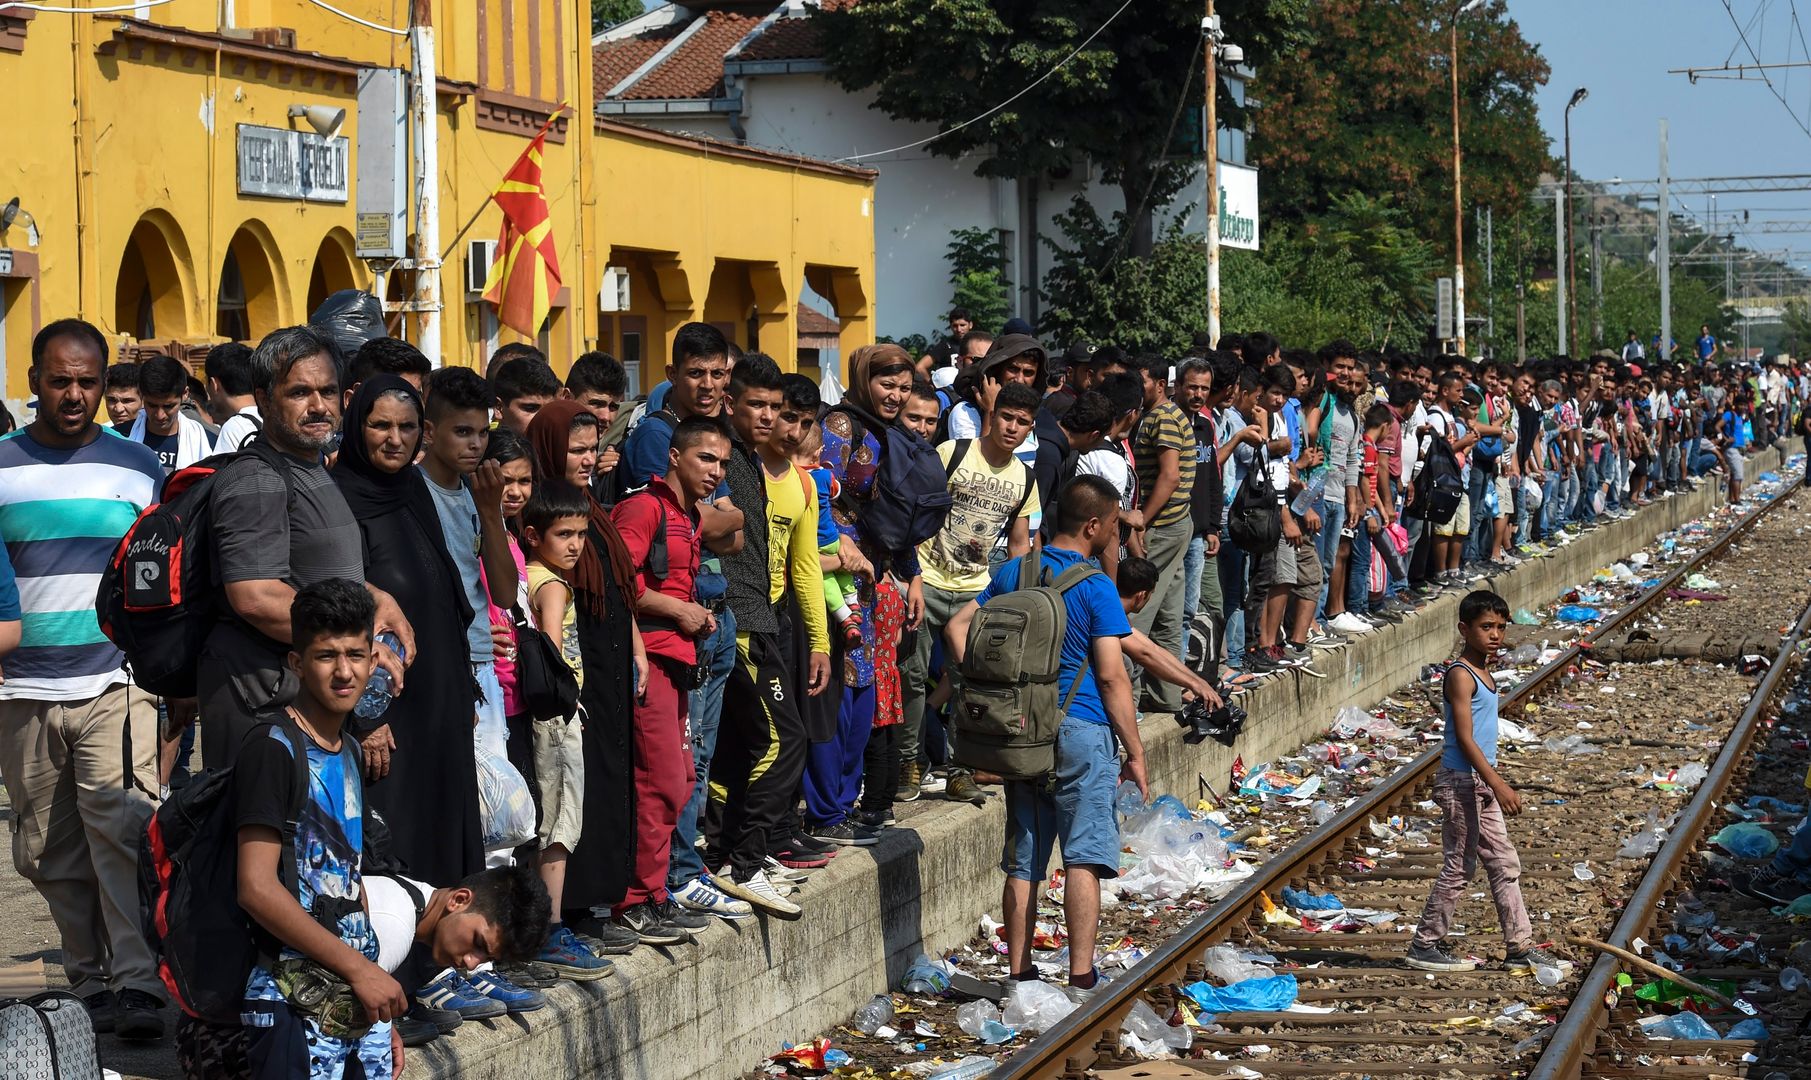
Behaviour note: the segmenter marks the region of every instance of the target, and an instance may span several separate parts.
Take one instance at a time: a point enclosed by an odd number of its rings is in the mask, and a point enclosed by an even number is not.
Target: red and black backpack
[[[184,698],[196,696],[198,652],[216,623],[230,612],[212,563],[213,493],[223,470],[251,458],[263,461],[280,476],[293,503],[294,481],[280,453],[257,437],[236,452],[212,456],[174,473],[165,481],[161,501],[144,510],[122,538],[101,577],[95,604],[101,631],[123,652],[135,683],[151,695]]]

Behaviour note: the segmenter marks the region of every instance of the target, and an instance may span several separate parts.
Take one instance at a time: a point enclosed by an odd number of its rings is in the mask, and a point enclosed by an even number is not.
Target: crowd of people
[[[173,358],[110,364],[107,339],[77,319],[49,324],[32,343],[33,422],[0,441],[0,759],[14,815],[14,863],[41,893],[60,932],[66,976],[100,1030],[139,1040],[165,1037],[160,1009],[178,986],[139,922],[140,841],[154,809],[211,770],[232,769],[238,901],[260,943],[239,1024],[184,1008],[175,1041],[189,1075],[339,1075],[356,1058],[367,1078],[388,1075],[403,1051],[474,1018],[539,1009],[552,982],[609,976],[614,955],[688,942],[718,919],[799,918],[801,875],[895,827],[895,805],[928,796],[1007,804],[1005,915],[1014,977],[1029,979],[1035,884],[1058,846],[1067,875],[1072,995],[1091,992],[1100,878],[1117,872],[1116,784],[1145,781],[1137,714],[1211,705],[1288,669],[1316,677],[1312,657],[1593,525],[1719,473],[1739,499],[1747,453],[1805,429],[1805,369],[1559,359],[1520,366],[1369,352],[1339,341],[1309,353],[1255,332],[1161,358],[1079,343],[1055,353],[1017,319],[993,335],[954,312],[949,337],[918,358],[892,343],[860,347],[818,384],[696,322],[673,335],[665,382],[632,403],[617,360],[589,352],[561,378],[532,345],[505,345],[481,372],[437,365],[405,341],[374,336],[354,349],[307,325],[212,349],[200,374]],[[194,660],[195,696],[152,697],[95,618],[95,582],[170,475],[200,464],[212,469],[205,553],[220,610]],[[1051,783],[1008,780],[965,766],[952,698],[978,608],[1031,583],[1057,586],[1066,614],[1055,681],[1063,712]],[[918,534],[895,486],[920,449],[942,474],[935,517]],[[534,828],[498,844],[490,785],[525,787]]]

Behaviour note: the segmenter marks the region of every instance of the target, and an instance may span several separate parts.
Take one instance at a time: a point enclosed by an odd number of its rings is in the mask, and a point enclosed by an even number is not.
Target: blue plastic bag
[[[1304,890],[1286,886],[1281,893],[1285,905],[1295,910],[1308,911],[1337,911],[1344,910],[1345,906],[1336,895],[1331,893],[1317,895]]]
[[[1732,1027],[1724,1037],[1726,1039],[1745,1039],[1759,1041],[1766,1041],[1769,1037],[1769,1032],[1765,1022],[1757,1018],[1750,1018],[1742,1021]]]
[[[1651,1038],[1720,1041],[1720,1037],[1714,1028],[1696,1013],[1684,1011],[1652,1024],[1642,1024],[1643,1033]]]
[[[1712,842],[1738,858],[1757,860],[1771,856],[1779,846],[1779,840],[1764,826],[1746,822],[1740,822],[1726,826],[1712,837]]]
[[[1182,990],[1204,1010],[1211,1013],[1243,1011],[1282,1011],[1295,1003],[1298,993],[1297,979],[1293,975],[1286,974],[1265,978],[1248,979],[1222,988],[1203,981],[1188,985]]]
[[[1601,613],[1598,609],[1584,605],[1570,604],[1559,608],[1556,614],[1560,621],[1566,623],[1580,624],[1598,621],[1602,618]]]

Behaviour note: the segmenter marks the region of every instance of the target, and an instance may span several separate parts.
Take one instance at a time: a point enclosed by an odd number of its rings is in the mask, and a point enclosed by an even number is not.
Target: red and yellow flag
[[[508,172],[493,197],[505,216],[496,257],[490,268],[483,298],[496,306],[499,321],[532,339],[538,335],[561,285],[549,209],[542,178],[542,158],[547,127],[543,127]]]

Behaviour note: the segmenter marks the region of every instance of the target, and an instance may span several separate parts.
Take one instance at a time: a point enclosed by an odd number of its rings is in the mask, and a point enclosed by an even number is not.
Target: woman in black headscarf
[[[415,463],[422,437],[422,402],[414,387],[398,376],[383,373],[366,380],[354,395],[345,416],[343,442],[333,473],[360,527],[367,581],[391,594],[416,629],[417,651],[402,690],[382,716],[370,721],[352,718],[363,746],[369,804],[382,815],[391,832],[392,854],[408,867],[412,878],[452,884],[484,867],[473,735],[476,689],[469,664],[465,628],[473,618],[457,568],[446,548],[436,506]]]

